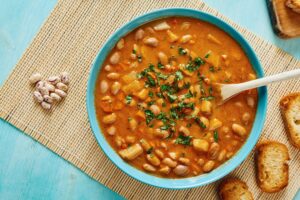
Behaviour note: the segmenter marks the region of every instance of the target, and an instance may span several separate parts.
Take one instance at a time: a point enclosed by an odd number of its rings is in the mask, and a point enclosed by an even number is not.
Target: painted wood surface
[[[0,119],[0,199],[120,199],[121,197],[90,178],[71,164],[62,159],[12,126]],[[37,32],[55,5],[56,0],[28,0],[24,1],[16,0],[0,0],[0,86],[4,82],[26,48],[30,43]],[[261,0],[242,1],[230,0],[203,0],[237,23],[248,29],[291,54],[300,59],[300,39],[295,39],[287,41],[279,39],[272,31],[272,30],[265,2]],[[296,199],[300,199],[300,195]]]

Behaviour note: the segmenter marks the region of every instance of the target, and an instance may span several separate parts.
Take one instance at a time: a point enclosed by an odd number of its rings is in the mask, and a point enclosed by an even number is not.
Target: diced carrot
[[[118,102],[115,102],[113,109],[116,110],[121,110],[124,106],[124,104],[120,101],[116,101]]]
[[[140,121],[142,121],[146,119],[145,115],[143,111],[139,110],[136,114],[137,119]]]
[[[112,112],[113,111],[113,107],[111,102],[107,101],[101,101],[100,104],[100,106],[104,112]]]
[[[124,93],[120,91],[121,92],[118,92],[117,96],[116,96],[119,101],[123,101],[125,98],[125,94]]]

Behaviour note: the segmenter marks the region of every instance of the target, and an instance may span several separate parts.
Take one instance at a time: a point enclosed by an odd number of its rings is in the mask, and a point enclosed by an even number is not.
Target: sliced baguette
[[[278,142],[272,141],[268,141],[258,145],[256,155],[257,179],[258,184],[262,191],[270,193],[277,192],[281,190],[288,185],[289,174],[288,170],[289,170],[287,162],[290,159],[287,147],[283,144]]]
[[[248,187],[245,182],[242,181],[236,178],[229,178],[222,181],[222,182],[219,186],[219,190],[218,192],[221,200],[252,200],[254,199],[252,194],[248,189]]]
[[[300,149],[300,93],[292,93],[280,99],[280,107],[284,123],[285,123],[285,128],[286,126],[288,136],[291,142],[295,147]]]

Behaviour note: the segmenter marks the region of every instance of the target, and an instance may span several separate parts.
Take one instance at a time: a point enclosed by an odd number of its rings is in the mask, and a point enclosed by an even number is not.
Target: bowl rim
[[[123,172],[133,178],[143,183],[161,188],[170,189],[187,189],[202,186],[217,181],[231,172],[241,164],[248,156],[256,144],[262,131],[265,120],[267,107],[267,88],[265,87],[258,88],[258,101],[256,114],[252,129],[246,141],[236,154],[230,159],[209,173],[193,177],[178,179],[163,178],[154,176],[140,170],[130,165],[120,157],[117,153],[109,144],[106,140],[97,121],[94,102],[94,93],[96,81],[100,70],[105,59],[117,42],[121,38],[130,32],[144,24],[158,19],[178,16],[179,17],[189,17],[204,21],[205,21],[216,26],[231,36],[242,47],[258,77],[263,77],[264,75],[263,69],[253,49],[240,33],[224,21],[212,15],[201,11],[188,8],[166,8],[164,9],[160,9],[138,16],[121,27],[108,38],[97,55],[91,66],[91,69],[88,81],[86,97],[87,109],[90,125],[93,133],[100,147],[107,157]]]

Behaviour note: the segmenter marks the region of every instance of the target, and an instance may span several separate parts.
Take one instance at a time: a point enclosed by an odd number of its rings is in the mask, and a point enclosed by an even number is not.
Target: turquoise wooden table
[[[123,199],[120,196],[93,180],[76,168],[18,130],[4,121],[0,119],[0,199]],[[4,82],[26,48],[30,43],[42,24],[56,4],[56,0],[28,0],[24,1],[14,0],[2,0],[0,8],[0,85]],[[204,0],[210,5],[237,23],[241,25],[300,59],[300,39],[296,39],[287,41],[277,38],[273,33],[270,24],[264,0],[239,1],[233,0]],[[299,193],[295,199],[300,199]]]

